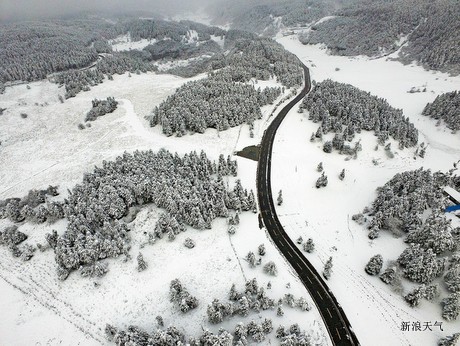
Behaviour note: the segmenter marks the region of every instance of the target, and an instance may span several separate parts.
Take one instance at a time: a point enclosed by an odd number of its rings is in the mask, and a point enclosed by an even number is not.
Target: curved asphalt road
[[[304,64],[302,64],[305,76],[305,86],[296,98],[291,101],[283,108],[272,122],[265,132],[261,143],[257,173],[257,195],[260,209],[259,220],[262,221],[275,244],[297,273],[302,282],[309,292],[317,307],[322,317],[327,329],[333,345],[359,345],[359,341],[356,337],[344,312],[320,275],[305,257],[302,253],[285,232],[277,216],[272,196],[270,170],[271,172],[271,161],[272,149],[275,135],[278,128],[284,118],[294,105],[300,101],[311,89],[311,84],[309,70]]]

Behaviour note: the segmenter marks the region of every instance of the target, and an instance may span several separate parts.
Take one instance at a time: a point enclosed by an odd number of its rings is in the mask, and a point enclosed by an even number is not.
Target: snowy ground
[[[149,266],[143,273],[136,271],[136,259],[140,246],[145,240],[144,231],[151,231],[159,214],[159,209],[145,207],[133,223],[131,261],[123,263],[121,259],[109,259],[109,273],[100,280],[82,278],[75,272],[64,282],[57,281],[53,251],[38,252],[30,262],[22,262],[12,256],[6,248],[0,247],[0,304],[2,315],[0,322],[0,345],[88,345],[107,344],[103,330],[106,323],[123,328],[130,324],[136,324],[148,330],[155,328],[155,316],[163,315],[166,325],[174,324],[190,335],[200,334],[201,326],[217,331],[219,326],[210,326],[206,321],[206,306],[214,298],[225,300],[233,282],[242,291],[245,278],[257,278],[260,284],[272,282],[273,288],[267,292],[270,297],[278,299],[287,293],[305,297],[311,302],[307,292],[267,237],[264,231],[259,229],[256,214],[246,213],[241,216],[241,222],[236,234],[229,239],[225,220],[215,220],[212,230],[202,231],[191,230],[179,236],[172,243],[162,240],[141,250]],[[181,153],[203,149],[215,160],[221,152],[226,155],[259,142],[273,106],[263,107],[264,119],[256,122],[254,130],[255,138],[250,138],[247,124],[220,133],[210,129],[204,134],[187,135],[181,138],[162,136],[160,128],[150,128],[144,118],[157,105],[188,79],[162,74],[148,74],[114,76],[114,81],[108,81],[61,104],[57,95],[65,93],[55,85],[45,81],[30,84],[30,91],[24,85],[8,88],[0,98],[0,107],[7,109],[0,118],[0,199],[25,195],[31,188],[45,188],[50,184],[59,185],[62,195],[82,179],[82,175],[104,160],[111,160],[126,150],[166,148]],[[329,344],[324,336],[326,332],[317,311],[302,312],[285,307],[284,318],[276,317],[276,311],[250,315],[245,321],[267,316],[272,318],[275,326],[298,322],[301,328],[310,332],[316,344]],[[167,296],[170,281],[177,277],[200,300],[200,307],[184,316],[174,310]],[[83,130],[77,129],[91,105],[91,99],[113,96],[120,102],[117,110],[94,121],[91,127]],[[257,246],[264,242],[268,250],[262,263],[272,260],[278,265],[278,277],[270,277],[263,273],[261,265],[252,270],[244,259],[248,251],[257,251]],[[55,224],[21,225],[19,229],[29,236],[27,244],[44,243],[44,235],[54,229],[63,232],[66,225],[65,219]],[[239,175],[244,187],[255,189],[256,162],[238,157]],[[184,248],[183,242],[187,236],[195,239],[197,246],[193,249]],[[221,326],[232,328],[240,319],[236,318]],[[0,220],[0,229],[10,224],[7,220]],[[274,86],[272,82],[259,82],[258,86]],[[24,119],[19,115],[26,112],[29,116]],[[285,288],[289,281],[291,288]]]
[[[307,113],[299,114],[296,106],[288,115],[278,131],[275,139],[272,169],[272,186],[274,193],[283,190],[284,204],[277,208],[282,223],[293,240],[301,235],[305,239],[312,237],[316,244],[316,251],[308,257],[318,270],[322,272],[325,261],[332,255],[334,266],[329,285],[345,312],[362,345],[435,345],[440,336],[460,331],[460,321],[449,323],[441,319],[441,306],[424,301],[419,308],[412,309],[404,302],[399,293],[393,292],[377,278],[368,276],[363,269],[370,257],[378,253],[383,255],[384,261],[393,260],[402,252],[404,245],[402,241],[385,234],[373,241],[368,240],[366,230],[351,220],[351,216],[370,204],[375,197],[375,189],[389,180],[395,173],[421,167],[447,171],[460,157],[460,137],[451,133],[444,127],[435,127],[435,121],[421,115],[422,108],[439,94],[460,88],[460,77],[451,77],[445,74],[426,71],[414,65],[405,66],[397,62],[381,59],[373,60],[363,57],[354,58],[331,56],[321,46],[304,46],[297,40],[297,36],[280,37],[276,39],[287,49],[297,55],[310,69],[312,80],[321,81],[327,78],[348,83],[386,99],[391,105],[402,109],[420,131],[419,141],[429,144],[425,158],[412,159],[415,148],[397,152],[394,159],[388,160],[381,148],[375,152],[376,138],[370,133],[362,133],[363,151],[358,154],[358,159],[345,161],[345,157],[336,153],[326,154],[322,152],[322,143],[309,141],[311,133],[319,126],[309,121]],[[413,322],[428,322],[443,321],[443,333],[437,327],[430,331],[401,331],[402,321]],[[320,174],[315,169],[321,160],[330,183],[325,189],[317,190],[314,185]],[[414,86],[425,86],[428,91],[424,93],[406,93]],[[343,167],[347,172],[343,182],[337,178]],[[371,159],[376,159],[381,163],[374,166]],[[453,224],[460,224],[456,217]]]
[[[117,51],[140,50],[151,44],[157,43],[157,39],[143,39],[136,41],[132,41],[130,34],[129,33],[127,34],[118,36],[118,37],[112,40],[109,40],[109,43],[112,47],[113,51]]]

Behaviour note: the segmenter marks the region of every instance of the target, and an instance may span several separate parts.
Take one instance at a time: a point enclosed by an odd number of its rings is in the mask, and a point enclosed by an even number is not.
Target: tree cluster
[[[156,70],[156,67],[152,64],[143,60],[134,50],[129,52],[114,52],[110,55],[106,55],[101,60],[97,61],[94,67],[90,69],[78,70],[71,70],[60,73],[53,76],[51,80],[58,84],[65,86],[65,99],[75,97],[79,92],[90,90],[90,87],[103,83],[106,77],[110,80],[113,79],[113,74],[122,74],[126,72],[134,73],[138,74]]]
[[[125,153],[114,161],[104,161],[101,168],[96,167],[92,173],[85,174],[83,182],[73,188],[64,204],[64,212],[68,222],[67,229],[63,235],[58,237],[55,248],[56,261],[58,265],[58,272],[61,279],[65,279],[69,273],[83,265],[93,264],[101,259],[118,256],[129,251],[130,239],[127,226],[121,219],[129,213],[130,208],[150,203],[166,211],[159,219],[154,230],[154,237],[161,238],[166,234],[171,241],[180,232],[185,231],[187,225],[199,229],[210,229],[212,220],[218,217],[227,217],[230,210],[248,211],[254,208],[254,194],[243,188],[239,179],[235,183],[233,189],[229,189],[224,182],[223,176],[236,173],[236,161],[221,156],[218,164],[209,160],[203,151],[199,154],[192,152],[182,157],[163,149],[156,153],[149,151],[136,151],[132,154]]]
[[[419,170],[400,173],[396,174],[391,180],[377,190],[378,194],[371,208],[366,208],[365,213],[371,220],[360,221],[367,224],[370,230],[369,237],[375,239],[381,230],[388,230],[398,236],[405,235],[404,240],[408,245],[397,259],[396,266],[387,268],[380,276],[381,280],[388,284],[394,284],[399,280],[398,273],[400,268],[404,277],[421,285],[403,297],[412,306],[417,306],[422,298],[431,300],[438,296],[438,288],[432,283],[443,276],[445,287],[452,294],[442,301],[444,318],[449,319],[457,318],[460,307],[454,295],[460,291],[460,256],[458,252],[460,248],[460,227],[454,228],[448,218],[444,214],[444,210],[448,202],[443,193],[443,186],[452,185],[455,179],[452,175],[453,169],[447,174],[439,172],[433,174],[428,170]],[[365,268],[367,272],[374,275],[378,274],[382,265],[382,260],[375,255]]]
[[[192,346],[231,346],[235,345],[242,346],[252,342],[260,343],[266,339],[266,335],[271,333],[274,329],[272,319],[265,318],[259,322],[252,320],[247,323],[240,322],[236,324],[233,332],[220,328],[217,335],[205,329],[200,336],[187,338],[173,326],[148,333],[135,326],[129,326],[126,331],[120,330],[108,324],[105,330],[108,340],[119,345],[149,345],[168,346],[188,344]],[[224,319],[236,316],[247,317],[252,311],[257,313],[263,310],[275,310],[275,300],[267,297],[264,288],[259,286],[255,278],[246,282],[244,292],[238,292],[233,284],[229,293],[229,302],[223,303],[215,299],[208,305],[207,310],[208,321],[212,324],[221,323]],[[276,331],[276,336],[280,341],[280,345],[310,345],[310,337],[300,330],[298,325],[294,324],[287,329],[281,325]],[[180,305],[191,296],[177,278],[170,283],[170,297],[172,301]],[[309,311],[311,307],[305,298],[295,299],[292,294],[286,294],[284,298],[279,300],[278,304],[285,303],[293,308],[299,307],[301,311]],[[156,316],[157,324],[161,328],[165,325],[161,316]]]
[[[386,100],[379,98],[348,84],[339,83],[331,80],[326,80],[316,84],[312,91],[306,96],[300,108],[309,110],[309,119],[320,125],[314,137],[321,139],[323,135],[331,132],[335,134],[333,140],[324,143],[324,152],[330,152],[334,149],[346,154],[355,153],[361,149],[360,144],[356,143],[353,149],[347,142],[351,142],[354,138],[356,133],[360,134],[361,130],[373,131],[382,145],[391,137],[399,142],[400,148],[416,146],[418,139],[418,131],[408,118],[404,117],[401,110],[391,107]]]
[[[428,209],[439,212],[443,211],[447,203],[443,193],[443,187],[449,184],[450,176],[440,172],[433,173],[429,170],[423,170],[422,168],[417,170],[398,173],[389,181],[384,186],[377,188],[377,198],[372,202],[372,207],[367,209],[365,214],[369,215],[371,219],[367,226],[371,232],[380,232],[380,230],[387,230],[397,234],[401,232],[406,233],[418,229],[423,223],[423,213]],[[439,218],[443,219],[440,215]]]
[[[150,126],[161,125],[163,133],[168,136],[174,135],[183,136],[188,132],[195,133],[204,133],[207,128],[215,128],[221,131],[244,123],[251,124],[262,116],[258,103],[258,93],[252,86],[214,78],[207,78],[202,80],[189,82],[180,87],[175,94],[171,95],[154,110],[150,120]]]
[[[0,218],[7,218],[14,222],[21,222],[25,220],[31,222],[38,223],[42,223],[46,221],[53,222],[64,217],[63,203],[58,201],[53,201],[47,200],[47,196],[53,197],[58,195],[57,188],[56,186],[50,186],[46,189],[42,190],[30,190],[28,194],[22,198],[10,198],[0,201]]]
[[[443,121],[450,130],[456,131],[460,129],[460,94],[457,90],[439,95],[432,103],[428,103],[421,114],[428,116],[434,119],[438,120],[438,122]]]
[[[178,307],[181,312],[185,313],[191,310],[196,308],[198,305],[198,301],[196,297],[192,296],[178,279],[173,279],[170,284],[170,301],[174,303]]]
[[[101,100],[95,99],[92,102],[92,107],[90,111],[86,114],[85,121],[93,121],[97,119],[97,117],[103,116],[104,115],[108,113],[112,113],[117,107],[118,103],[113,97],[109,97],[105,100]]]

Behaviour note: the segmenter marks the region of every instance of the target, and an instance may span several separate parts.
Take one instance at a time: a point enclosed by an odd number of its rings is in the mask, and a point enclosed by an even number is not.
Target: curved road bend
[[[265,132],[261,144],[257,172],[257,194],[260,212],[259,217],[265,226],[273,241],[296,272],[313,299],[323,319],[333,345],[360,345],[344,312],[321,276],[285,232],[277,216],[272,196],[271,185],[271,160],[274,137],[279,126],[287,114],[311,89],[311,82],[308,68],[302,63],[305,76],[305,85],[301,92],[280,111]]]

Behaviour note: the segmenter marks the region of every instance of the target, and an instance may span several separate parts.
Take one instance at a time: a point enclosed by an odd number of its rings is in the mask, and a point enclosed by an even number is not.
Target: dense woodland
[[[335,17],[314,26],[311,31],[300,36],[301,42],[305,44],[325,43],[333,54],[352,56],[356,55],[381,56],[396,51],[407,40],[407,44],[403,47],[399,58],[404,62],[410,63],[415,60],[430,69],[459,73],[460,49],[457,43],[460,39],[460,8],[457,1],[451,0],[434,2],[426,0],[388,0],[370,1],[366,0],[355,2],[334,12]]]
[[[150,120],[150,126],[162,125],[163,134],[182,136],[188,132],[195,133],[203,133],[208,127],[223,130],[245,123],[252,126],[254,121],[261,118],[260,106],[274,102],[281,92],[281,88],[266,88],[262,90],[255,90],[253,83],[249,83],[252,79],[267,80],[274,78],[286,87],[299,86],[303,80],[303,75],[300,63],[297,59],[272,40],[254,37],[250,40],[246,38],[249,34],[236,31],[230,31],[226,40],[226,45],[232,49],[231,53],[219,60],[213,61],[213,68],[218,70],[209,74],[207,78],[185,84],[153,110]]]
[[[0,93],[4,88],[4,83],[16,81],[32,81],[52,77],[53,81],[66,87],[66,98],[73,97],[81,91],[88,90],[92,86],[103,82],[105,78],[111,79],[112,75],[128,72],[137,73],[157,70],[152,62],[165,58],[178,58],[187,59],[204,55],[212,56],[222,51],[217,43],[211,39],[211,35],[218,37],[225,35],[225,30],[188,21],[175,22],[158,19],[147,20],[135,19],[120,20],[113,24],[101,19],[70,20],[39,22],[26,22],[0,26],[0,39],[6,46],[0,53]],[[141,51],[113,52],[107,41],[128,32],[132,40],[147,39],[152,40],[151,44]],[[209,58],[206,63],[197,73],[207,69],[210,63]],[[196,32],[196,38],[189,37],[192,31]]]
[[[386,100],[379,98],[348,84],[339,83],[330,80],[326,80],[315,85],[313,89],[305,98],[300,107],[301,112],[304,108],[309,111],[309,119],[320,125],[316,133],[311,138],[322,138],[322,134],[335,133],[334,140],[324,143],[324,151],[329,152],[333,149],[348,154],[354,150],[345,141],[350,142],[354,139],[356,132],[360,134],[361,130],[373,131],[382,146],[390,137],[399,142],[400,148],[412,147],[416,145],[418,140],[418,132],[409,119],[403,116],[402,110],[391,107]]]
[[[17,81],[32,81],[46,78],[50,73],[86,67],[95,62],[98,56],[98,52],[91,44],[97,40],[114,38],[117,34],[116,28],[112,25],[99,20],[76,20],[70,21],[24,22],[0,25],[0,39],[2,46],[0,53],[0,82]]]
[[[224,24],[231,23],[232,28],[253,32],[267,36],[273,36],[278,32],[280,24],[286,27],[297,26],[304,26],[329,14],[346,1],[340,0],[336,1],[324,0],[319,1],[317,0],[271,0],[247,1],[241,0],[237,1],[219,3],[211,7],[210,10],[216,23]]]
[[[104,161],[101,168],[95,168],[94,172],[85,175],[82,183],[74,187],[64,205],[64,210],[68,223],[67,231],[51,244],[55,251],[59,277],[64,280],[71,271],[81,267],[94,266],[99,260],[124,254],[128,255],[130,240],[128,227],[121,219],[129,213],[132,207],[150,203],[165,210],[159,219],[153,231],[153,236],[159,238],[165,236],[172,241],[177,234],[186,230],[186,225],[199,229],[210,229],[213,218],[220,217],[227,217],[230,210],[246,211],[254,209],[255,203],[254,194],[243,188],[238,179],[232,189],[228,189],[222,177],[229,175],[237,176],[236,162],[221,156],[218,163],[210,161],[204,152],[199,153],[193,152],[182,157],[162,149],[156,153],[151,151],[127,153],[111,162]]]
[[[438,123],[444,122],[449,129],[456,131],[460,129],[460,93],[457,91],[453,91],[437,96],[435,100],[431,103],[427,104],[422,113],[423,115],[428,116],[434,119],[438,120]]]
[[[404,297],[411,306],[418,306],[422,299],[432,300],[438,297],[441,291],[447,291],[447,295],[441,301],[443,318],[447,320],[456,320],[460,312],[460,227],[454,228],[450,220],[443,212],[449,202],[443,193],[443,186],[452,185],[452,171],[447,174],[439,172],[433,173],[428,170],[419,169],[415,171],[410,171],[396,174],[391,180],[377,190],[378,195],[370,208],[365,208],[364,215],[360,214],[352,216],[355,221],[366,224],[370,231],[369,238],[376,239],[381,231],[388,231],[398,237],[402,237],[407,246],[397,259],[397,267],[390,265],[379,277],[387,284],[395,285],[400,275],[411,281],[420,285]],[[378,275],[382,266],[382,258],[374,256],[365,268],[370,275]]]

